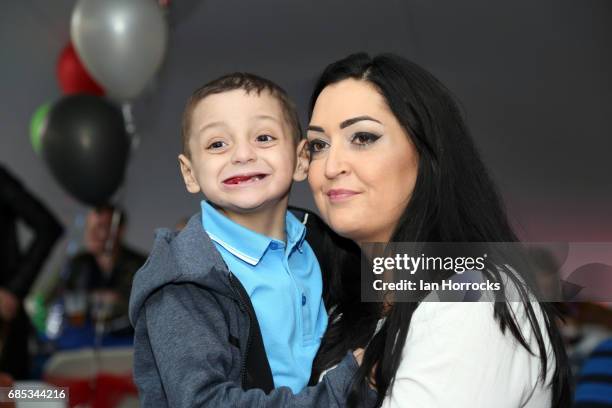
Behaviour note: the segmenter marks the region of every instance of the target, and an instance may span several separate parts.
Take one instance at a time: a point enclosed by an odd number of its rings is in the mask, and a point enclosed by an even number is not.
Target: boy
[[[146,264],[136,275],[130,301],[130,318],[135,328],[135,358],[134,373],[143,406],[195,407],[342,406],[357,364],[350,354],[316,386],[306,388],[313,360],[327,324],[327,317],[322,298],[321,271],[313,250],[305,239],[307,220],[312,218],[316,230],[319,221],[307,215],[301,223],[287,208],[291,182],[305,179],[309,161],[297,158],[297,152],[304,148],[298,116],[286,93],[274,83],[254,75],[237,73],[221,77],[197,90],[187,104],[183,118],[183,153],[179,157],[180,167],[187,190],[192,193],[202,192],[210,202],[202,201],[202,213],[194,215],[180,235],[159,229],[152,252]]]

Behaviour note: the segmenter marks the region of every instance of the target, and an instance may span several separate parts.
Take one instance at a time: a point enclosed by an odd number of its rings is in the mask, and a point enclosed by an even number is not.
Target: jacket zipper
[[[246,386],[246,379],[247,375],[246,370],[246,365],[248,354],[250,351],[252,340],[252,327],[253,317],[251,314],[250,308],[248,308],[244,299],[241,292],[236,285],[234,277],[230,270],[229,277],[230,283],[234,291],[238,298],[239,302],[242,307],[247,313],[249,320],[247,344],[244,357],[241,364],[241,369],[240,373],[242,386]]]

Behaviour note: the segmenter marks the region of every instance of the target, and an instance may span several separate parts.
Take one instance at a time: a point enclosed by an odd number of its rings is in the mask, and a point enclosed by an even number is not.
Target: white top
[[[555,366],[552,350],[543,321],[541,310],[537,302],[531,303],[542,328],[549,358],[546,387],[540,380],[540,364],[537,343],[521,302],[509,302],[516,315],[522,332],[536,356],[532,355],[517,342],[508,329],[503,335],[498,322],[493,318],[493,302],[463,303],[423,302],[418,307],[413,316],[394,383],[383,402],[383,408],[421,408],[452,407],[515,408],[520,407],[535,408],[551,406],[552,389],[550,382]]]

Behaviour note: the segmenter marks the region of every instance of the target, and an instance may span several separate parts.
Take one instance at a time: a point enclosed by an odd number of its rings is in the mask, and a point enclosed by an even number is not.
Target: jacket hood
[[[193,283],[232,298],[236,296],[228,280],[229,272],[221,256],[204,230],[201,220],[201,213],[197,213],[191,217],[185,228],[179,233],[166,228],[156,229],[154,245],[146,262],[135,275],[131,291],[129,306],[129,317],[133,326],[136,321],[140,310],[149,296],[157,290],[168,284],[185,283]]]

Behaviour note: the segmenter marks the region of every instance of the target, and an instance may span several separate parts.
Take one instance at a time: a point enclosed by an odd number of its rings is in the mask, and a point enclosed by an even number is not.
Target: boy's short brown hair
[[[269,80],[250,73],[237,72],[225,75],[206,84],[195,90],[189,99],[183,112],[181,129],[183,154],[190,158],[190,153],[188,144],[189,140],[193,113],[198,103],[208,96],[239,89],[243,90],[248,94],[255,91],[259,97],[262,91],[268,91],[280,104],[283,114],[292,134],[297,142],[302,139],[303,135],[298,113],[295,106],[288,96],[285,90],[273,82]]]

